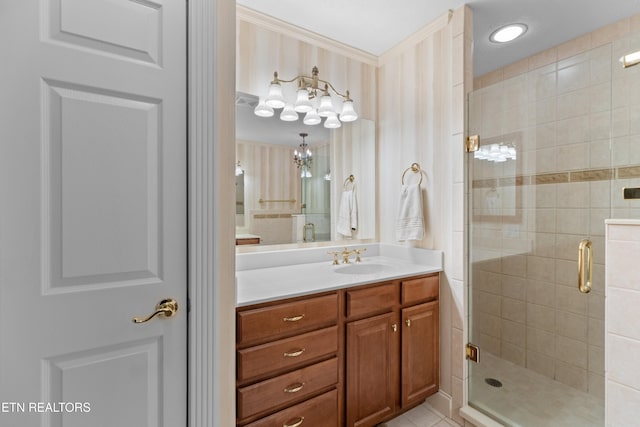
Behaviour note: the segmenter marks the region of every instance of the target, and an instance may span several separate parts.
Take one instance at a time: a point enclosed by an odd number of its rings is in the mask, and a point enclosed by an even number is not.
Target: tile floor
[[[470,405],[488,414],[495,414],[506,426],[521,427],[602,427],[604,423],[604,399],[590,395],[494,356],[484,353],[480,364],[472,368]],[[458,423],[439,413],[426,402],[392,420],[381,424],[376,427],[461,427]],[[485,382],[485,378],[496,378],[502,382],[502,388],[491,387]]]
[[[415,408],[389,421],[378,425],[377,427],[461,427],[456,422],[439,413],[427,403],[423,403]]]

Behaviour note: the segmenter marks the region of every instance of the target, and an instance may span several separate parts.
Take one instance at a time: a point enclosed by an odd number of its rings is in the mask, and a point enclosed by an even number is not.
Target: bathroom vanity
[[[240,268],[247,268],[237,272],[237,425],[242,426],[332,426],[373,426],[413,407],[438,390],[439,321],[439,272],[442,268],[441,253],[394,246],[366,245],[368,255],[358,263],[332,265],[326,248],[300,254],[283,254],[300,257],[297,261],[313,261],[318,254],[326,259],[321,262],[298,262],[273,266],[266,255],[238,261]]]

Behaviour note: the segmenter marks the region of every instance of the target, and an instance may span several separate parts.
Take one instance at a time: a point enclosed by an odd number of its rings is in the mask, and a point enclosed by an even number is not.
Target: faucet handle
[[[337,251],[330,251],[326,253],[334,256],[332,265],[339,265],[338,255],[341,253]]]
[[[352,251],[356,254],[356,258],[355,262],[357,263],[361,262],[361,258],[360,257],[361,252],[365,252],[366,250],[366,248],[361,248],[363,249],[354,249],[354,251]]]

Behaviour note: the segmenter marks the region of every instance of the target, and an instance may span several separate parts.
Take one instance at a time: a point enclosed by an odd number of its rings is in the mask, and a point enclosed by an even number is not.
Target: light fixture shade
[[[286,104],[280,115],[280,119],[284,121],[294,121],[298,120],[298,114],[294,109],[293,105],[291,104]]]
[[[333,107],[332,101],[330,95],[324,94],[320,99],[320,104],[318,110],[318,115],[321,117],[328,117],[332,114],[335,114]]]
[[[266,99],[266,104],[273,108],[283,108],[285,105],[285,101],[281,85],[278,83],[271,83],[268,95]]]
[[[622,63],[624,68],[626,68],[637,64],[640,63],[640,51],[625,55],[620,58],[620,62]]]
[[[298,89],[295,106],[295,111],[299,113],[307,113],[313,109],[313,104],[309,99],[309,95],[307,89]]]
[[[341,127],[341,123],[338,119],[336,114],[334,112],[333,114],[327,117],[325,121],[324,126],[326,128],[333,129]]]
[[[308,166],[305,166],[301,168],[301,173],[300,177],[303,178],[311,178],[312,176],[312,174]]]
[[[340,114],[340,120],[343,122],[351,122],[357,120],[358,116],[353,106],[353,101],[351,100],[347,100],[343,102],[343,108],[341,113]]]
[[[259,104],[255,107],[254,112],[254,114],[260,117],[272,117],[274,114],[274,110],[270,106],[266,105],[264,99],[260,99],[260,100]]]
[[[303,120],[304,124],[307,125],[316,125],[320,123],[321,122],[321,118],[317,113],[315,110],[310,110],[312,111],[307,112]]]

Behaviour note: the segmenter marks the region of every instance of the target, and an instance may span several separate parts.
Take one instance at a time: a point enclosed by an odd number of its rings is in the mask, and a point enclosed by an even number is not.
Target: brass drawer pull
[[[304,385],[304,383],[296,383],[284,388],[283,392],[284,391],[286,393],[294,393],[298,392],[303,389]]]
[[[292,423],[287,423],[283,424],[283,427],[297,427],[301,426],[304,420],[304,417],[300,416],[302,417],[298,417],[298,420]]]
[[[302,355],[305,350],[306,349],[302,348],[297,350],[293,350],[284,353],[284,357],[297,357],[301,355]]]
[[[410,319],[406,319],[405,324],[406,322],[407,327],[411,327],[411,321]]]
[[[296,322],[301,320],[304,318],[304,314],[301,314],[301,315],[290,317],[284,317],[283,320],[285,322]]]

